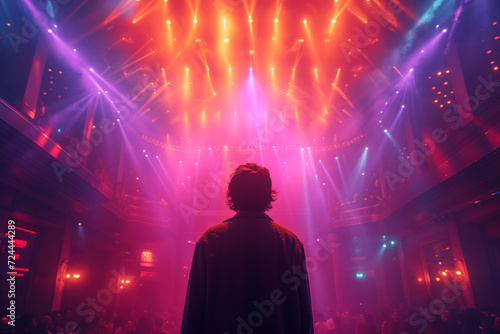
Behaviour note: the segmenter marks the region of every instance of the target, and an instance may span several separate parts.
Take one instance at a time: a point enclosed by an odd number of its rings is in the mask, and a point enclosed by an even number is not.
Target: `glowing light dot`
[[[274,22],[277,23],[280,21],[276,18],[275,20],[274,18]]]
[[[438,72],[437,74],[438,76],[442,75],[442,72]]]
[[[332,18],[331,23],[336,23],[336,21],[337,20],[333,19]]]
[[[254,54],[254,50],[249,50],[249,54]]]
[[[461,271],[456,271],[456,275],[462,275]]]
[[[197,23],[198,22],[196,17],[194,17],[193,23]]]
[[[184,69],[187,71],[189,71],[189,68]]]
[[[228,22],[227,21],[225,18],[221,21],[224,23]]]
[[[165,22],[170,25],[172,23],[170,22],[172,21],[168,20]]]
[[[212,150],[210,146],[209,148],[210,152]]]
[[[231,40],[230,39],[226,37],[225,39],[224,37],[224,42],[227,43]]]
[[[386,129],[383,131],[386,133],[389,131]]]
[[[302,22],[305,24],[308,22],[305,18]]]
[[[492,69],[496,71],[497,71],[499,67],[497,66],[496,66]]]
[[[47,31],[50,33],[54,32],[52,30],[52,29],[49,28]]]
[[[410,68],[410,72],[413,72],[415,70],[412,68]]]
[[[75,49],[72,50],[75,52],[77,52],[77,50]]]
[[[251,17],[250,15],[248,21],[250,23],[254,22],[253,21]]]
[[[230,66],[229,71],[232,71],[232,68]]]
[[[92,72],[95,70],[92,68],[88,69]]]
[[[180,164],[182,164],[182,161],[179,161]]]
[[[269,69],[272,71],[274,71],[274,67],[273,67]]]
[[[317,68],[314,68],[314,72],[317,72]]]
[[[442,30],[443,33],[446,33],[447,31],[446,27],[445,29]]]
[[[252,72],[253,70],[253,68],[249,68],[249,71]]]

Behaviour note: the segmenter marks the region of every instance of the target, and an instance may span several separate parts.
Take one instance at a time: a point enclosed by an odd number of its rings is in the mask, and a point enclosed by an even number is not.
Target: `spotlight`
[[[412,68],[410,68],[410,72],[413,72],[414,69]]]
[[[388,245],[384,243],[382,246],[384,247],[382,248],[386,248],[387,246]]]
[[[386,129],[383,131],[386,133],[388,133],[388,130]]]
[[[49,28],[47,31],[50,33],[54,32],[52,30],[52,29]]]
[[[197,23],[198,22],[196,17],[194,17],[193,23]]]
[[[302,22],[305,24],[308,22],[305,18]]]
[[[249,71],[252,72],[253,70],[252,66],[251,68],[250,66]]]
[[[391,241],[391,245],[394,245],[395,243],[395,241]]]
[[[250,23],[254,22],[253,21],[251,17],[250,15],[248,21]]]
[[[274,67],[273,67],[269,70],[274,71]]]
[[[446,27],[445,29],[442,30],[443,33],[446,33],[447,31]]]
[[[170,22],[172,21],[168,20],[165,22],[170,25],[172,23]]]
[[[336,160],[338,160],[338,157],[335,157]]]
[[[278,23],[279,22],[277,18],[273,20],[275,21],[273,22]]]
[[[225,18],[221,21],[224,23],[228,22],[227,21]]]
[[[184,69],[187,71],[189,71],[189,68]]]
[[[232,68],[230,66],[229,71],[232,71]]]
[[[317,68],[314,68],[314,72],[317,72]]]
[[[92,72],[95,70],[92,68],[88,69]]]
[[[336,21],[337,20],[333,19],[331,21],[332,25],[334,23],[336,23]]]

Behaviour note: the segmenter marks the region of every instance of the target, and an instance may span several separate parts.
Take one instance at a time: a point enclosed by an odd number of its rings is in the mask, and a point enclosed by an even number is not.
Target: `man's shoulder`
[[[205,243],[212,239],[216,239],[222,236],[233,224],[229,221],[225,221],[218,224],[212,226],[206,229],[199,239],[197,243]],[[278,223],[273,220],[269,220],[269,226],[274,233],[282,239],[297,243],[298,245],[302,245],[300,238],[291,230],[284,226]]]
[[[228,224],[227,222],[224,222],[217,224],[206,229],[204,233],[201,236],[198,241],[198,243],[207,241],[211,238],[216,238],[218,237],[228,229]]]
[[[295,241],[299,244],[303,244],[302,243],[299,238],[293,231],[278,223],[274,221],[271,221],[271,226],[273,230],[283,238]]]

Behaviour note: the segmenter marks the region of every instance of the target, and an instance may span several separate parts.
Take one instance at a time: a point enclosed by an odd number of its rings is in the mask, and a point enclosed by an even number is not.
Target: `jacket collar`
[[[245,218],[264,219],[269,220],[273,220],[273,219],[263,212],[251,211],[241,211],[237,213],[232,217],[223,221],[225,222],[233,220]]]

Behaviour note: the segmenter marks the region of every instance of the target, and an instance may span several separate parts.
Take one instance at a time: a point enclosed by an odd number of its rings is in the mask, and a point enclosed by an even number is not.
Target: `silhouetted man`
[[[230,209],[237,212],[235,216],[206,230],[197,242],[192,263],[182,325],[181,334],[248,334],[252,333],[281,334],[313,334],[313,324],[308,276],[305,263],[305,255],[302,243],[293,232],[273,221],[265,212],[272,208],[272,203],[276,198],[276,191],[272,189],[272,183],[268,169],[253,163],[248,163],[238,167],[232,175],[228,186],[227,201]]]

